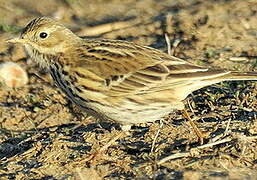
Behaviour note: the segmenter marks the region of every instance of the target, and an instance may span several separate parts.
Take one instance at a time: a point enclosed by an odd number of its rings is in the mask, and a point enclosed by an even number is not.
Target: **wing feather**
[[[77,50],[83,58],[79,58],[75,64],[79,65],[79,67],[73,67],[74,72],[79,70],[86,77],[90,75],[94,79],[98,79],[97,84],[97,89],[107,96],[122,96],[140,93],[153,92],[176,88],[188,85],[195,81],[204,80],[204,79],[223,75],[226,71],[210,71],[206,68],[205,68],[191,64],[183,60],[160,51],[149,47],[141,46],[128,42],[113,40],[103,40],[95,41],[85,40],[85,45],[83,50]],[[85,83],[93,84],[95,82],[89,83],[90,79],[86,79]],[[83,83],[83,78],[81,78],[79,84]],[[82,89],[82,91],[87,91],[86,89]],[[86,46],[88,42],[90,45]]]

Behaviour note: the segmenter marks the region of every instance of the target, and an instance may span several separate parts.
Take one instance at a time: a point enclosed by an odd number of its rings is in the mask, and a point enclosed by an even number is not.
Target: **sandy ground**
[[[9,61],[17,62],[26,69],[29,75],[29,83],[22,88],[12,89],[0,86],[0,179],[51,179],[55,180],[74,179],[183,179],[187,180],[210,179],[257,179],[257,84],[253,82],[236,82],[224,83],[205,88],[195,92],[186,99],[187,109],[199,128],[208,135],[203,146],[199,145],[197,138],[188,122],[183,118],[179,112],[172,113],[161,122],[137,125],[133,127],[130,133],[116,141],[107,149],[102,148],[112,139],[121,133],[118,125],[85,116],[65,98],[63,94],[55,87],[47,73],[39,69],[25,54],[22,47],[7,44],[4,40],[18,35],[20,30],[32,19],[39,16],[48,16],[57,18],[68,27],[81,36],[98,37],[127,40],[167,51],[164,34],[168,34],[172,44],[179,44],[175,49],[174,55],[199,65],[243,71],[256,71],[257,63],[257,20],[257,0],[182,0],[178,1],[174,0],[100,0],[94,1],[80,0],[43,0],[39,1],[29,0],[0,0],[0,62]]]

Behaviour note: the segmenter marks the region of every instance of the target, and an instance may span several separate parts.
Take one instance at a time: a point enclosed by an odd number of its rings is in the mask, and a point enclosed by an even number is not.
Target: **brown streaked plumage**
[[[98,116],[119,122],[123,125],[129,125],[137,123],[152,122],[161,118],[172,111],[185,108],[182,101],[192,92],[206,86],[223,81],[238,80],[257,80],[257,72],[233,72],[225,70],[214,70],[194,65],[155,49],[125,41],[100,39],[101,40],[82,39],[61,24],[49,18],[42,17],[33,20],[26,26],[19,39],[10,40],[9,42],[18,42],[23,43],[30,56],[43,68],[48,69],[57,85],[74,103],[81,107],[94,116]]]

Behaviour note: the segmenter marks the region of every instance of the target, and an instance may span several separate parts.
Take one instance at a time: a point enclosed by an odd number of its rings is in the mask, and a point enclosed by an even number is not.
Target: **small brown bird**
[[[16,43],[22,43],[30,56],[43,68],[48,70],[57,85],[67,96],[71,101],[93,116],[104,118],[118,122],[125,127],[138,123],[152,122],[160,119],[171,112],[177,110],[182,110],[184,107],[183,101],[190,93],[203,87],[224,81],[243,80],[257,80],[257,72],[234,72],[226,70],[218,70],[210,69],[191,64],[185,61],[150,47],[138,45],[127,41],[99,39],[82,39],[56,21],[45,17],[41,17],[33,20],[26,26],[21,34],[20,38],[9,40],[9,42]]]

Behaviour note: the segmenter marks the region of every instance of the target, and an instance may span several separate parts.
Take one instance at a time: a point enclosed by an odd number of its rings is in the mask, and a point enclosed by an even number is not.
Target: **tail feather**
[[[217,71],[216,73],[217,73],[215,77],[215,71],[211,73],[210,72],[206,72],[206,75],[202,75],[201,78],[197,78],[193,76],[190,78],[188,78],[188,81],[187,81],[182,84],[178,84],[178,85],[176,88],[176,96],[177,98],[182,100],[186,98],[188,95],[194,91],[210,85],[218,83],[223,81],[227,81],[246,80],[257,80],[257,72],[233,72],[225,71],[221,72]],[[209,75],[213,73],[214,73],[213,76],[211,76]]]
[[[200,85],[195,90],[207,86],[221,82],[226,81],[233,81],[250,80],[257,80],[257,72],[239,72],[227,71],[226,73],[222,74],[223,73],[218,73],[219,76],[211,78],[209,77],[211,76],[206,76],[206,78],[200,81],[202,83],[198,83]],[[196,84],[196,88],[197,87],[197,83],[194,84]]]
[[[221,81],[227,81],[242,80],[257,80],[257,72],[231,72],[231,73],[224,75],[226,76],[220,77],[224,80]]]

